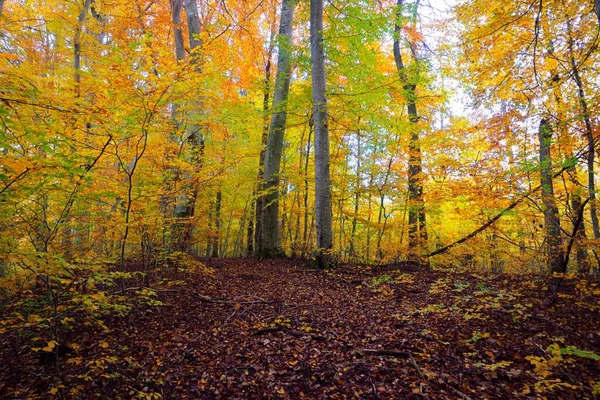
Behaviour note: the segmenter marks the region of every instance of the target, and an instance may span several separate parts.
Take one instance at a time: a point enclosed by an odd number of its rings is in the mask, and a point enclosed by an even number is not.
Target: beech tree
[[[551,147],[553,130],[548,120],[542,119],[539,126],[539,141],[540,145],[539,152],[541,188],[543,203],[545,235],[549,271],[553,273],[564,273],[566,269],[564,262],[564,254],[562,248],[562,235],[558,210],[554,193],[552,160],[551,155]]]
[[[261,256],[272,257],[281,254],[281,233],[279,227],[279,188],[280,182],[279,175],[284,142],[285,128],[287,116],[286,110],[291,74],[291,55],[293,20],[294,6],[295,0],[282,0],[280,26],[278,40],[278,47],[279,51],[277,65],[277,71],[272,108],[272,115],[265,152],[264,173],[264,188],[265,193],[261,200],[262,210],[262,247]]]
[[[332,218],[331,191],[328,115],[326,91],[325,58],[323,44],[323,0],[311,0],[310,7],[310,38],[312,74],[312,89],[315,154],[315,193],[318,261],[320,267],[327,267],[330,261],[328,253],[333,245]]]
[[[420,138],[418,122],[419,118],[417,107],[417,87],[419,80],[419,63],[415,41],[408,38],[409,49],[414,64],[409,72],[405,65],[401,53],[400,43],[402,36],[402,27],[404,23],[404,0],[397,0],[396,18],[394,32],[393,53],[399,77],[404,90],[404,98],[410,123],[410,136],[408,152],[408,221],[410,258],[417,261],[421,260],[423,250],[427,244],[427,232],[425,207],[423,199],[423,174]],[[418,1],[413,10],[411,22],[414,26],[416,22],[418,7]]]

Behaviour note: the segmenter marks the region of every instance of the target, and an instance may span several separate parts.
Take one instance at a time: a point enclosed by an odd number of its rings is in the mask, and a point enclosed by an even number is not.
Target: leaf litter
[[[213,274],[190,274],[180,286],[155,287],[157,305],[139,304],[123,317],[111,316],[104,320],[105,329],[80,327],[64,333],[66,341],[77,344],[77,354],[63,363],[58,378],[51,367],[38,366],[19,335],[6,338],[0,358],[0,390],[9,397],[120,398],[260,399],[264,398],[381,399],[479,399],[596,398],[600,385],[599,289],[596,284],[574,279],[566,281],[558,301],[550,307],[544,305],[545,277],[504,275],[489,277],[461,273],[382,271],[368,267],[346,266],[330,271],[310,271],[304,261],[290,259],[260,260],[246,259],[205,260],[206,265],[215,269]]]

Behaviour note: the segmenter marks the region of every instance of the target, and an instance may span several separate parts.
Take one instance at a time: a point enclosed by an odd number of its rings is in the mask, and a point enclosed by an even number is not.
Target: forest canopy
[[[61,3],[2,2],[1,73],[1,251],[5,254],[53,253],[66,259],[101,258],[114,263],[137,253],[184,251],[200,255],[223,257],[259,254],[263,246],[262,214],[265,209],[278,212],[264,221],[271,233],[267,247],[279,254],[307,257],[323,247],[342,260],[378,263],[422,258],[460,239],[501,213],[501,217],[469,240],[427,260],[432,266],[447,267],[469,264],[469,268],[499,271],[546,271],[549,257],[563,257],[572,238],[571,268],[585,270],[597,266],[598,225],[594,168],[597,143],[597,16],[591,1],[488,2],[467,0],[452,7],[417,2],[333,2],[325,7],[323,37],[326,76],[328,145],[330,180],[328,184],[331,239],[324,245],[318,244],[315,184],[315,138],[322,123],[315,124],[312,96],[309,3],[290,0],[286,33],[278,27],[282,7],[275,1],[215,2],[108,2],[92,0]],[[289,86],[283,95],[275,74]]]

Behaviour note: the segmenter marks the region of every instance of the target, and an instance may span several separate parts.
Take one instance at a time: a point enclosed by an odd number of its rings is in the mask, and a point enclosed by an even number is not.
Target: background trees
[[[550,237],[560,236],[561,250],[572,240],[575,253],[569,266],[585,272],[598,264],[596,249],[599,238],[596,186],[597,141],[596,117],[597,19],[592,1],[507,3],[468,0],[447,11],[445,19],[431,4],[405,1],[324,3],[323,26],[314,25],[311,49],[310,4],[267,1],[104,2],[94,1],[30,4],[3,2],[0,71],[4,85],[0,95],[0,201],[0,249],[5,259],[15,252],[45,252],[73,260],[98,257],[120,263],[143,250],[150,261],[157,252],[179,250],[207,256],[240,256],[259,245],[255,232],[268,236],[267,247],[292,255],[309,256],[314,249],[329,248],[339,259],[372,262],[419,259],[440,267],[455,265],[498,271],[547,270],[543,256]],[[555,132],[547,143],[552,165],[553,198],[560,225],[551,235],[544,226],[548,181],[535,191],[544,169],[538,136],[541,119]],[[264,176],[257,178],[256,168],[270,128],[274,152],[267,152]],[[445,247],[485,225],[483,230],[455,246]],[[314,180],[328,167],[332,183]],[[313,145],[322,141],[327,127],[330,144]],[[280,40],[273,34],[282,20]],[[327,96],[327,119],[321,112]],[[320,152],[329,147],[329,162]],[[317,233],[328,224],[332,232]],[[268,187],[256,186],[264,178]],[[292,3],[297,17],[291,18]]]

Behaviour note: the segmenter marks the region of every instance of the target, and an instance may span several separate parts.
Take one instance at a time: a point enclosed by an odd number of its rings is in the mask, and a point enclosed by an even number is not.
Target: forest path
[[[436,272],[377,272],[356,267],[325,272],[306,269],[305,261],[281,260],[228,259],[206,261],[215,270],[211,276],[196,275],[175,299],[169,291],[160,296],[166,304],[173,304],[173,308],[159,311],[160,317],[149,314],[133,325],[145,327],[134,336],[157,334],[139,353],[153,352],[150,364],[162,359],[161,375],[176,372],[177,382],[166,385],[176,396],[206,398],[440,398],[527,398],[538,380],[527,355],[547,357],[546,347],[558,338],[582,348],[600,345],[600,332],[587,335],[578,332],[593,332],[600,315],[597,310],[575,309],[563,301],[551,310],[542,310],[544,281],[506,275],[488,278]],[[583,359],[571,373],[560,367],[559,378],[582,389],[574,391],[553,391],[562,398],[578,398],[590,392],[594,374],[600,371],[598,363]],[[399,351],[397,356],[369,355],[368,351]]]

